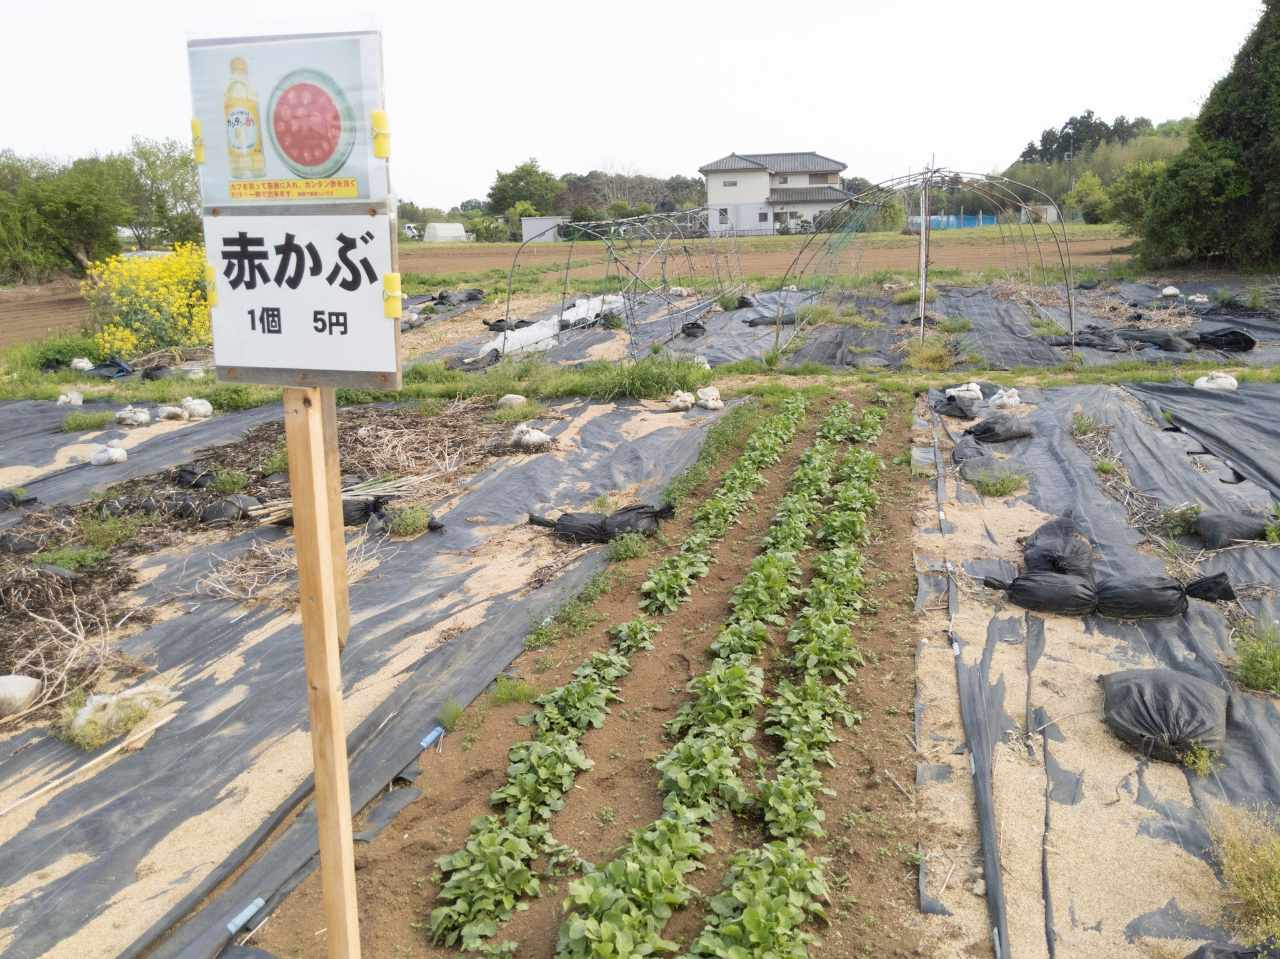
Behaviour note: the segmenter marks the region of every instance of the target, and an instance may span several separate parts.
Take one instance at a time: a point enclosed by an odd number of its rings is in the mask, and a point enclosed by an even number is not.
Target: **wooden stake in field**
[[[345,723],[343,719],[340,655],[349,627],[349,602],[340,489],[334,388],[285,388],[283,401],[299,580],[299,590],[314,767],[314,792],[329,956],[359,959],[360,954]]]
[[[335,388],[401,389],[399,341],[403,299],[396,244],[396,203],[390,182],[391,133],[383,95],[381,36],[374,30],[337,33],[197,38],[188,42],[194,159],[198,167],[206,257],[206,276],[215,367],[220,381],[282,386],[314,774],[314,798],[329,957],[360,959],[350,791],[340,661],[350,622]],[[341,112],[346,153],[329,143],[325,178],[313,179],[290,150],[263,151],[258,122],[257,90],[284,90],[263,103],[267,131],[284,116],[277,108],[288,96],[318,97],[335,113]],[[325,89],[297,82],[300,64],[322,67]],[[268,504],[270,521],[284,519],[283,504]],[[342,85],[332,79],[334,58],[343,60]],[[204,142],[204,134],[223,129],[238,132]]]

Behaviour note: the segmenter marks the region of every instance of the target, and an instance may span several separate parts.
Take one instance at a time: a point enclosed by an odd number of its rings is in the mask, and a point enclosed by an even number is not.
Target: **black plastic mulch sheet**
[[[1237,391],[1221,392],[1201,390],[1181,383],[1139,384],[1129,387],[1131,393],[1148,404],[1158,421],[1167,413],[1170,422],[1186,432],[1240,474],[1269,491],[1280,501],[1280,384],[1244,382]]]
[[[310,753],[300,628],[292,617],[265,605],[247,609],[229,601],[203,601],[189,612],[150,628],[124,643],[121,651],[156,669],[150,680],[175,690],[174,715],[138,750],[124,753],[10,814],[25,817],[25,825],[0,846],[0,887],[14,887],[48,870],[51,877],[0,910],[0,928],[12,934],[0,957],[34,957],[51,952],[133,956],[156,945],[156,956],[216,956],[232,936],[226,924],[258,899],[269,903],[314,866],[314,820],[306,810],[231,884],[204,901],[309,794]],[[526,525],[527,513],[582,506],[599,493],[633,487],[637,499],[655,500],[666,483],[694,459],[715,413],[670,414],[672,424],[637,426],[638,407],[575,404],[550,431],[567,438],[561,451],[501,459],[468,483],[466,493],[438,509],[446,529],[401,544],[351,590],[352,632],[341,661],[349,716],[364,716],[349,736],[353,808],[362,808],[416,758],[445,701],[469,702],[519,653],[531,625],[567,600],[604,561],[601,550],[588,550],[544,587],[528,592],[524,584],[545,555],[526,537],[550,535]],[[26,730],[0,742],[0,806],[74,772],[93,759],[39,730]],[[454,637],[442,632],[453,617],[463,631]],[[256,530],[241,541],[270,534]]]
[[[251,427],[282,417],[280,405],[273,402],[259,408],[222,414],[189,423],[146,439],[129,448],[127,462],[95,467],[88,462],[87,447],[83,454],[84,462],[53,468],[21,485],[38,498],[40,506],[83,502],[95,491],[132,478],[149,475],[189,461],[198,450],[234,440]],[[0,419],[4,435],[0,449],[0,466],[53,464],[60,448],[84,443],[83,434],[60,433],[58,429],[69,408],[46,401],[24,401],[0,406]],[[128,436],[130,430],[113,426],[94,437],[94,444]],[[19,511],[0,512],[0,529],[19,520]],[[99,409],[118,409],[124,407],[98,405]]]
[[[1166,572],[1160,559],[1138,551],[1139,534],[1129,527],[1123,508],[1100,489],[1091,460],[1071,440],[1071,417],[1081,408],[1112,430],[1112,439],[1136,487],[1171,506],[1195,502],[1207,508],[1231,510],[1258,508],[1271,498],[1258,484],[1236,482],[1228,470],[1210,463],[1198,444],[1147,420],[1119,387],[1077,387],[1045,391],[1040,407],[1030,419],[1038,435],[1010,451],[1030,473],[1030,499],[1037,508],[1057,516],[1073,509],[1078,525],[1094,545],[1098,579]],[[1230,693],[1228,736],[1222,767],[1212,779],[1193,777],[1189,780],[1196,799],[1216,797],[1238,804],[1280,803],[1280,712],[1272,700],[1235,691],[1220,661],[1231,657],[1230,627],[1217,605],[1192,600],[1186,615],[1172,619],[1120,622],[1090,616],[1090,625],[1173,669],[1207,680]],[[1234,584],[1280,585],[1280,552],[1259,546],[1213,553],[1199,565],[1202,576],[1225,571]],[[1274,618],[1280,610],[1280,597],[1270,588],[1259,598],[1241,600],[1247,609]],[[1242,407],[1236,420],[1219,422],[1229,432],[1247,432],[1250,416]],[[1272,422],[1280,415],[1280,391],[1269,389],[1269,405]],[[1183,388],[1201,398],[1215,395]],[[1269,479],[1280,489],[1280,473]]]
[[[1198,433],[1170,431],[1161,417],[1149,418],[1142,404],[1118,387],[1074,387],[1044,391],[1030,420],[1035,436],[1007,444],[1001,449],[1029,478],[1027,497],[1036,508],[1055,517],[1071,513],[1094,547],[1096,575],[1101,578],[1165,573],[1162,561],[1137,549],[1142,537],[1130,527],[1124,508],[1101,489],[1092,460],[1073,442],[1072,417],[1083,409],[1107,428],[1135,486],[1169,506],[1192,502],[1214,510],[1258,509],[1270,503],[1280,481],[1274,458],[1249,447],[1269,442],[1267,428],[1280,417],[1280,389],[1269,386],[1221,396],[1181,386],[1133,387],[1133,395],[1155,400],[1200,423]],[[1115,639],[1117,668],[1147,656],[1161,666],[1203,679],[1226,692],[1229,700],[1226,742],[1213,776],[1185,775],[1194,807],[1157,801],[1143,785],[1143,760],[1138,760],[1136,804],[1161,816],[1164,825],[1141,827],[1151,837],[1178,844],[1189,856],[1206,857],[1207,839],[1204,823],[1212,803],[1224,800],[1236,806],[1280,805],[1280,710],[1273,699],[1235,690],[1222,663],[1232,654],[1231,630],[1221,608],[1194,599],[1182,617],[1134,622],[1085,616],[1085,629]],[[1225,571],[1234,584],[1263,584],[1262,596],[1241,601],[1250,613],[1275,618],[1280,612],[1275,586],[1280,583],[1280,551],[1243,547],[1211,554],[1199,564],[1202,575]],[[974,742],[970,728],[986,729],[1004,717],[998,699],[986,695],[1002,678],[993,676],[988,682],[962,682],[961,699],[972,749],[986,749],[985,740]],[[1162,908],[1133,919],[1126,935],[1222,939],[1221,930],[1177,921],[1175,901]],[[1055,769],[1045,757],[1050,800],[1070,803],[1076,794],[1071,773]],[[1032,629],[1040,618],[1026,612],[1027,684],[1032,692],[1036,661],[1030,652]],[[1028,727],[1053,732],[1052,739],[1069,741],[1072,729],[1041,719],[1028,720]],[[1245,479],[1210,451],[1242,457],[1253,451]],[[998,841],[995,820],[980,807],[980,829],[985,845]],[[1045,857],[1043,897],[1053,901],[1053,859]],[[985,706],[992,711],[988,725],[966,715]],[[971,575],[988,574],[982,563],[965,564]],[[1046,938],[1053,941],[1053,915],[1046,909]],[[993,920],[1004,913],[1004,904],[991,904]],[[1058,901],[1059,922],[1072,904]],[[1045,833],[1048,845],[1067,839]],[[1046,830],[1052,817],[1045,806]],[[992,626],[1006,618],[997,613]]]
[[[817,294],[804,290],[763,292],[754,295],[757,306],[722,312],[706,312],[697,318],[707,331],[701,335],[692,337],[680,333],[680,325],[676,323],[672,335],[663,331],[672,327],[666,318],[654,318],[645,330],[636,332],[637,344],[641,353],[653,342],[663,342],[667,352],[682,355],[696,355],[704,357],[713,368],[740,360],[762,358],[776,348],[786,351],[796,335],[796,315],[799,308],[814,301]]]
[[[1176,284],[1182,295],[1203,294],[1210,297],[1210,303],[1200,305],[1164,298],[1159,287],[1142,283],[1125,282],[1105,287],[1101,291],[1140,311],[1182,303],[1188,309],[1186,328],[1189,332],[1204,333],[1222,329],[1241,329],[1258,339],[1258,346],[1249,352],[1225,354],[1203,349],[1183,354],[1146,349],[1130,354],[1117,354],[1084,348],[1079,351],[1088,365],[1101,365],[1132,358],[1173,363],[1220,360],[1228,356],[1233,364],[1268,365],[1280,364],[1280,311],[1276,307],[1272,292],[1268,291],[1263,309],[1255,310],[1245,306],[1249,285],[1242,280],[1226,278],[1217,282],[1193,281]],[[1089,314],[1088,309],[1077,303],[1077,328],[1081,330],[1088,322],[1110,327],[1120,325]],[[1220,290],[1230,290],[1239,298],[1235,303],[1219,304],[1214,294]],[[1065,329],[1065,309],[1047,308]]]
[[[982,357],[984,367],[994,369],[1053,366],[1061,365],[1064,358],[1060,350],[1045,343],[1031,327],[1031,318],[1019,304],[994,297],[988,290],[940,287],[937,301],[929,305],[930,312],[950,318],[964,318],[970,322],[971,330],[957,335],[962,352],[976,353]]]
[[[59,448],[92,431],[62,432],[63,419],[71,412],[101,412],[112,411],[119,408],[106,403],[90,402],[78,407],[60,406],[51,401],[33,400],[0,402],[0,469],[17,466],[38,467],[51,465]],[[105,435],[104,440],[115,438],[121,433]]]

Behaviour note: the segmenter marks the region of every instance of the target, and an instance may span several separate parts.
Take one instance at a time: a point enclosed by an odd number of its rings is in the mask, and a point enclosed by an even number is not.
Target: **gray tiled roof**
[[[839,172],[847,168],[846,164],[813,152],[786,153],[742,154],[734,153],[700,167],[699,173],[764,170],[779,174],[802,173]]]
[[[831,186],[816,186],[818,187],[789,189],[783,188],[770,190],[768,202],[772,204],[783,204],[805,202],[829,202],[838,203],[848,199],[850,195],[841,190]]]

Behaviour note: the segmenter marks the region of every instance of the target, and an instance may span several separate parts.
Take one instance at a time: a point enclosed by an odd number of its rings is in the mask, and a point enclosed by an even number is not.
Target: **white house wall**
[[[770,187],[770,178],[767,171],[743,171],[745,172],[713,173],[706,175],[710,230],[714,232],[739,231],[770,229],[772,223],[759,223],[759,213],[768,210],[766,203]],[[720,210],[726,210],[727,223],[720,222]],[[726,181],[735,185],[725,187]]]

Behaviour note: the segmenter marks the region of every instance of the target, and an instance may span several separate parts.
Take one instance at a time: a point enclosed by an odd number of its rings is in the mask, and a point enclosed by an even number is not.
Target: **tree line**
[[[200,239],[201,231],[196,171],[189,145],[177,140],[135,138],[127,151],[62,162],[0,150],[0,283],[40,283],[67,271],[82,275],[90,263],[120,251],[120,228],[127,229],[129,243],[141,249]]]
[[[530,159],[508,171],[498,171],[485,199],[468,199],[447,211],[401,200],[398,213],[401,223],[459,222],[479,241],[502,241],[521,238],[520,218],[528,216],[562,215],[574,222],[599,221],[696,208],[705,204],[705,186],[701,178],[678,175],[663,178],[634,173],[612,173],[596,170],[584,174],[568,173],[558,176],[542,167],[536,159]]]
[[[1045,130],[1039,144],[1031,143],[1006,175],[1038,187],[1082,214],[1086,222],[1119,221],[1137,238],[1137,254],[1149,265],[1194,261],[1241,267],[1273,266],[1280,256],[1280,0],[1266,0],[1262,14],[1236,55],[1230,72],[1215,84],[1198,115],[1153,126],[1142,118],[1104,123],[1088,111],[1055,130]],[[1064,132],[1075,135],[1074,155],[1068,160],[1063,145]]]
[[[1137,163],[1166,160],[1185,150],[1194,118],[1167,121],[1157,125],[1144,118],[1129,121],[1122,116],[1109,124],[1095,117],[1091,109],[1071,118],[1059,128],[1043,131],[1040,146],[1030,142],[1019,159],[1004,171],[1004,175],[1036,190],[1015,190],[1028,203],[1045,203],[1041,190],[1060,205],[1083,211],[1086,222],[1097,222],[1098,210],[1091,207],[1083,210],[1072,190],[1081,182],[1090,190],[1096,182],[1106,187],[1118,179],[1125,170]],[[1070,131],[1076,131],[1074,150],[1069,149]]]

